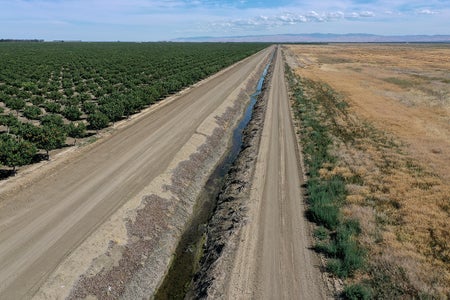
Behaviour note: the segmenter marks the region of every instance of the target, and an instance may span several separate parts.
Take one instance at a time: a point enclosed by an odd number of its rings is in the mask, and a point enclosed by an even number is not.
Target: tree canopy
[[[0,164],[13,168],[13,172],[15,172],[17,167],[25,165],[31,163],[32,160],[37,151],[35,145],[31,142],[20,139],[15,138],[10,135],[3,135],[0,139]]]

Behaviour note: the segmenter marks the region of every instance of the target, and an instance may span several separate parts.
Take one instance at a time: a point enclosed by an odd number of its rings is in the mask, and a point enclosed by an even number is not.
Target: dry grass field
[[[359,219],[362,230],[360,241],[368,251],[370,270],[355,277],[354,281],[365,280],[378,287],[375,295],[387,297],[404,295],[433,296],[440,298],[450,298],[450,53],[450,45],[438,45],[335,44],[331,45],[296,45],[286,46],[285,51],[287,61],[299,76],[313,83],[331,88],[348,107],[345,114],[338,114],[333,118],[334,125],[355,135],[351,142],[335,141],[332,150],[339,162],[337,167],[323,169],[322,177],[339,174],[346,178],[352,178],[347,185],[347,203],[343,209],[346,216]]]

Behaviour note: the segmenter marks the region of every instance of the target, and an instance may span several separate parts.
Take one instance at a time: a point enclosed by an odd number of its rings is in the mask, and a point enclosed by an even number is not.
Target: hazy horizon
[[[112,1],[98,0],[16,0],[10,1],[0,0],[2,8],[0,12],[0,39],[42,39],[46,40],[121,41],[153,41],[172,40],[177,38],[211,36],[217,37],[232,36],[291,34],[324,33],[338,34],[361,33],[389,36],[402,35],[448,35],[450,26],[450,0],[412,1],[396,0],[392,1],[380,0],[305,1],[285,0],[278,1],[258,0],[229,0],[225,1],[205,0],[116,0]]]

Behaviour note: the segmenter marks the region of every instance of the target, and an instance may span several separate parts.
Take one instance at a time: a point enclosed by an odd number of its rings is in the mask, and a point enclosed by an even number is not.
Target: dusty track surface
[[[300,185],[303,179],[299,161],[299,154],[290,112],[287,88],[284,77],[284,66],[280,49],[278,51],[271,84],[268,91],[269,95],[265,120],[253,183],[251,189],[247,224],[243,226],[225,299],[323,299],[327,297],[320,275],[319,263],[313,252],[309,249],[312,245],[309,227],[304,215],[304,200]]]
[[[173,165],[176,157],[185,157],[179,152],[191,147],[194,153],[198,146],[191,141],[204,141],[217,124],[213,121],[209,127],[204,120],[218,116],[216,110],[228,102],[231,107],[243,85],[254,74],[270,51],[263,51],[195,87],[174,101],[167,102],[145,116],[118,130],[111,137],[103,139],[71,156],[62,164],[47,172],[42,171],[39,178],[27,183],[16,189],[1,187],[0,232],[0,298],[5,299],[31,298],[62,261],[116,211],[130,199],[139,195],[149,183]]]

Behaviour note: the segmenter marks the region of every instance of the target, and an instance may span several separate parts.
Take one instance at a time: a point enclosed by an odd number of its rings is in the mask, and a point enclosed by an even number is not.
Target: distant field
[[[360,282],[371,287],[375,297],[388,299],[403,295],[444,298],[450,295],[450,227],[449,222],[450,208],[450,45],[358,44],[334,44],[328,45],[307,45],[287,46],[287,60],[302,81],[304,95],[318,102],[318,117],[331,136],[328,152],[337,160],[320,167],[317,173],[324,179],[339,177],[346,183],[346,201],[340,206],[342,217],[347,220],[358,219],[362,232],[358,237],[359,244],[366,249],[367,269],[363,268],[348,279],[347,283]]]
[[[67,137],[76,138],[83,138],[90,132],[94,132],[130,115],[170,94],[178,91],[266,47],[262,44],[187,43],[0,43],[0,165],[11,167],[27,164],[36,159],[35,154],[38,149],[47,151],[63,147],[68,141]]]

